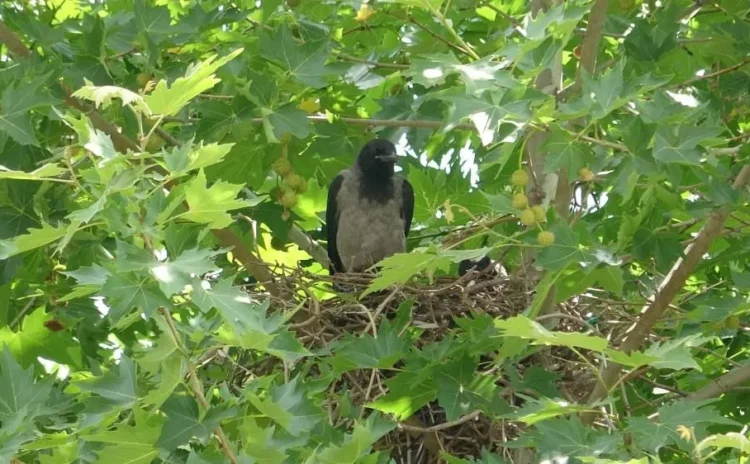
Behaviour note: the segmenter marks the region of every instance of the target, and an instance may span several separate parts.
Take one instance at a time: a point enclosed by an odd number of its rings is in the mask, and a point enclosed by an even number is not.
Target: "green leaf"
[[[694,337],[681,338],[683,339],[670,340],[663,343],[657,341],[650,345],[643,354],[656,358],[648,364],[659,369],[672,369],[674,370],[687,369],[702,371],[701,367],[693,358],[689,350],[685,345],[687,342],[692,341]]]
[[[81,347],[80,342],[76,341],[69,331],[52,332],[44,324],[49,320],[54,319],[54,315],[49,315],[44,311],[44,307],[39,307],[28,314],[23,320],[23,329],[16,332],[11,331],[9,327],[3,327],[0,331],[0,344],[7,344],[17,359],[25,366],[33,365],[38,357],[42,357],[63,365],[80,368],[83,364]]]
[[[510,407],[502,400],[494,378],[477,374],[477,363],[467,356],[438,367],[435,371],[435,381],[437,385],[437,399],[445,411],[447,420],[452,421],[477,409],[490,413],[506,413],[511,411]]]
[[[285,22],[272,34],[262,34],[260,42],[260,52],[261,56],[280,66],[287,73],[305,85],[316,89],[325,87],[327,83],[326,78],[334,73],[333,69],[324,63],[329,58],[326,43],[307,42],[303,44],[296,43],[289,27]]]
[[[34,382],[33,367],[25,370],[16,362],[8,345],[3,344],[0,359],[0,418],[3,422],[4,426],[16,420],[30,421],[42,412],[47,401],[52,387],[51,377],[39,382]]]
[[[305,391],[300,383],[297,376],[287,383],[271,388],[269,398],[262,399],[247,390],[245,394],[251,403],[264,415],[272,419],[294,437],[298,437],[302,434],[310,431],[325,418],[322,410],[305,396]]]
[[[253,205],[251,202],[235,198],[244,185],[240,184],[231,184],[218,179],[211,187],[207,187],[207,180],[202,168],[195,177],[186,185],[185,196],[188,207],[188,211],[180,216],[190,221],[207,225],[212,229],[222,229],[232,224],[232,218],[227,212]]]
[[[112,430],[82,436],[85,441],[106,444],[103,448],[97,451],[100,459],[105,459],[113,464],[149,464],[158,456],[159,451],[155,444],[160,435],[164,418],[158,415],[149,415],[138,407],[135,411],[135,423],[131,425],[123,425]]]
[[[123,355],[120,360],[119,364],[109,371],[100,376],[76,381],[75,385],[82,390],[96,394],[118,406],[125,408],[129,408],[135,405],[139,397],[139,390],[137,382],[137,367],[134,361],[127,356]]]
[[[380,422],[377,415],[369,416],[365,424],[357,421],[354,424],[352,434],[345,437],[341,445],[333,444],[326,447],[315,455],[316,461],[325,464],[353,464],[363,462],[361,459],[370,452],[373,445],[383,436],[394,428],[396,424],[384,422]]]
[[[544,169],[544,173],[552,173],[564,168],[567,171],[568,179],[572,181],[578,177],[578,171],[585,166],[590,166],[594,157],[592,152],[588,145],[578,141],[571,135],[553,125],[552,130],[540,148],[540,152],[546,155]]]
[[[220,254],[220,251],[193,248],[185,251],[173,260],[157,264],[151,267],[150,271],[159,283],[159,286],[166,296],[170,297],[176,293],[182,292],[186,285],[192,284],[193,279],[193,275],[200,277],[204,274],[218,270],[218,269],[211,260],[215,255]]]
[[[165,450],[171,451],[178,447],[185,445],[193,438],[205,443],[228,412],[215,409],[211,409],[202,415],[197,403],[193,397],[182,395],[172,395],[160,408],[166,417],[166,421],[156,442],[156,446]]]
[[[708,448],[715,448],[719,450],[729,448],[736,449],[745,455],[750,449],[750,439],[742,434],[734,432],[727,432],[729,433],[711,435],[700,441],[695,448],[699,453]]]
[[[480,96],[485,90],[493,90],[499,87],[516,88],[521,85],[514,80],[510,72],[502,70],[504,65],[494,61],[492,56],[485,57],[480,60],[465,64],[459,62],[451,52],[441,54],[427,55],[412,58],[409,70],[405,74],[412,77],[412,82],[419,84],[427,88],[443,84],[451,74],[459,74],[466,87],[468,94]]]
[[[8,169],[4,166],[0,165],[0,179],[27,180],[36,180],[40,181],[47,180],[56,180],[56,177],[68,170],[62,168],[55,163],[47,163],[31,172],[26,172]]]
[[[264,131],[269,142],[275,143],[279,143],[280,139],[287,134],[291,134],[300,139],[304,139],[309,135],[310,123],[305,112],[290,104],[275,110],[262,109]]]
[[[605,290],[609,291],[618,296],[622,296],[624,281],[623,272],[621,268],[617,266],[607,266],[600,269],[596,269],[593,274],[596,280]]]
[[[701,161],[702,151],[698,149],[698,144],[705,140],[716,136],[723,131],[717,128],[682,125],[675,130],[669,126],[662,126],[657,130],[654,141],[653,155],[655,159],[664,163],[673,163],[699,166]]]
[[[50,97],[45,90],[40,88],[44,83],[44,78],[31,83],[14,82],[3,90],[2,97],[0,101],[0,131],[4,132],[21,145],[34,145],[38,144],[30,118],[30,110],[53,104],[58,101]]]
[[[269,334],[278,328],[275,324],[267,325],[265,313],[269,305],[268,299],[262,303],[253,299],[251,295],[232,285],[232,277],[220,281],[211,288],[205,288],[197,281],[195,282],[192,295],[193,301],[200,310],[206,313],[215,307],[225,320],[233,329],[236,334],[241,334],[249,331]]]
[[[549,459],[555,456],[581,457],[586,456],[605,456],[617,451],[618,445],[622,442],[622,438],[618,432],[609,434],[603,431],[596,431],[581,424],[577,416],[573,415],[570,419],[553,419],[536,424],[536,429],[531,434],[536,443],[540,459]]]
[[[424,369],[418,372],[405,371],[398,373],[387,381],[388,393],[366,406],[389,414],[393,414],[397,420],[403,421],[412,415],[423,406],[435,400],[437,392],[433,380],[429,377],[430,369]]]
[[[560,346],[564,346],[574,348],[582,348],[598,352],[604,352],[607,348],[607,343],[606,339],[578,333],[562,332],[555,332],[549,331],[538,323],[529,319],[524,316],[519,315],[508,319],[502,320],[495,320],[494,325],[509,336],[531,340],[536,344]]]
[[[560,416],[588,411],[591,409],[584,405],[571,404],[567,401],[559,399],[547,398],[533,399],[535,398],[525,398],[524,405],[517,411],[506,416],[511,419],[516,419],[529,425],[533,425]]]
[[[46,223],[42,223],[42,228],[30,228],[26,234],[17,236],[11,239],[5,240],[0,240],[0,260],[8,258],[52,243],[66,235],[68,228],[64,226],[58,227],[53,227]]]
[[[108,315],[113,324],[118,322],[134,308],[138,309],[137,314],[144,313],[149,317],[154,317],[159,308],[171,309],[171,303],[158,286],[149,276],[138,275],[133,273],[112,273],[107,279],[101,290],[102,295],[104,295],[110,308]]]
[[[572,263],[586,262],[586,255],[580,243],[580,239],[565,221],[557,221],[549,230],[555,234],[555,241],[553,245],[542,249],[536,261],[536,265],[548,270],[553,271],[562,269]]]
[[[171,174],[175,176],[181,175],[193,170],[200,169],[222,162],[227,154],[230,152],[235,144],[231,143],[227,144],[221,144],[213,143],[205,145],[202,141],[196,146],[192,143],[185,143],[165,153],[164,156],[165,162]]]
[[[359,337],[347,336],[340,347],[335,350],[335,356],[327,361],[340,372],[358,369],[384,369],[391,368],[395,363],[406,355],[408,349],[409,339],[399,335],[388,321],[384,320],[379,328],[377,338],[367,333]]]
[[[176,79],[170,87],[165,80],[160,80],[150,94],[144,97],[145,102],[154,114],[164,116],[174,116],[193,99],[203,92],[212,88],[221,80],[214,75],[218,69],[242,53],[244,49],[240,48],[217,60],[217,55],[210,55],[204,60],[189,66],[184,76]]]
[[[88,138],[85,142],[84,147],[96,156],[102,159],[97,165],[99,167],[103,167],[118,157],[119,155],[114,146],[111,137],[106,133],[94,128],[89,128],[88,134]]]

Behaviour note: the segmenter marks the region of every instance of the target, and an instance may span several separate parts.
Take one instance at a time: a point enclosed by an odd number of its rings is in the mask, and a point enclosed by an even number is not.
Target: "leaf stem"
[[[206,410],[210,407],[203,393],[199,378],[191,360],[186,355],[186,362],[189,373],[191,387],[196,398],[200,405]],[[222,428],[219,424],[215,430],[217,440],[225,455],[232,464],[237,464],[238,460],[234,453],[231,449]],[[165,320],[174,341],[182,353],[187,353],[179,339],[178,332],[173,319],[169,311],[162,308],[160,310]]]
[[[473,50],[469,44],[462,39],[448,21],[445,15],[443,14],[431,4],[430,0],[422,0],[422,2],[442,24],[466,52],[471,57],[476,60],[480,60],[480,57]]]

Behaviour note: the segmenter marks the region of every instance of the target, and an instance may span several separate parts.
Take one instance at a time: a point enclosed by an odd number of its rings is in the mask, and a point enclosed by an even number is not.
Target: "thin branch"
[[[470,421],[476,418],[481,414],[481,410],[475,410],[475,411],[458,419],[429,427],[421,427],[409,425],[403,423],[399,423],[399,427],[404,430],[409,432],[422,433],[426,434],[441,431]]]
[[[409,69],[409,65],[394,63],[389,63],[377,62],[364,59],[360,58],[335,50],[332,52],[341,60],[364,64],[371,66],[382,68],[399,69]]]
[[[726,68],[720,70],[715,72],[696,77],[684,82],[677,85],[676,87],[683,87],[692,85],[698,82],[703,80],[721,76],[721,75],[737,70],[746,65],[750,64],[750,58],[746,58],[741,62]]]
[[[413,128],[418,128],[437,129],[443,126],[443,121],[419,120],[393,120],[367,119],[348,117],[335,118],[347,124],[371,127],[390,127]],[[325,116],[308,116],[307,118],[310,122],[324,124],[332,122]],[[455,126],[455,128],[466,130],[476,130],[473,124],[462,123]],[[251,123],[258,124],[263,124],[263,118],[253,118]]]
[[[639,348],[645,340],[653,327],[669,306],[713,241],[721,233],[724,224],[731,211],[731,206],[725,206],[711,213],[708,219],[693,242],[687,246],[683,258],[678,259],[657,290],[650,303],[643,308],[637,321],[629,330],[620,348],[622,352],[629,353]],[[602,382],[598,382],[589,397],[590,404],[607,396],[610,388],[616,384],[622,365],[610,362],[603,370],[601,376]],[[746,186],[750,180],[750,165],[744,165],[734,182],[732,187],[737,190]],[[586,414],[581,418],[586,422],[590,423],[593,419],[593,414]]]
[[[204,395],[200,381],[194,366],[190,359],[186,359],[187,366],[189,372],[191,388],[197,400],[204,409],[208,410],[210,406]],[[225,455],[232,464],[237,464],[238,460],[231,448],[222,428],[219,424],[215,430],[217,440]],[[169,311],[160,309],[170,331],[173,339],[178,345],[181,352],[185,353],[184,347],[181,346],[179,334]]]

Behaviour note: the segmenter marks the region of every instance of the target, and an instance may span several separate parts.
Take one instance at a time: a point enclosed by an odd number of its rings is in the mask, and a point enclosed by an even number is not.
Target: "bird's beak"
[[[386,162],[396,163],[398,159],[397,154],[392,154],[394,155],[381,155],[377,156],[377,159],[381,161]]]

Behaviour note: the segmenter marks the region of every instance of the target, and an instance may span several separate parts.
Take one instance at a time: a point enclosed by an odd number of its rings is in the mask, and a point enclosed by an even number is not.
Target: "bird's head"
[[[384,139],[373,139],[363,146],[359,154],[356,163],[364,173],[387,177],[392,176],[395,171],[394,169],[397,159],[396,149],[393,143]]]

